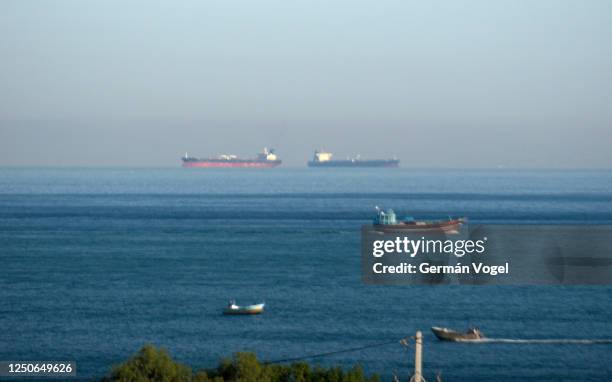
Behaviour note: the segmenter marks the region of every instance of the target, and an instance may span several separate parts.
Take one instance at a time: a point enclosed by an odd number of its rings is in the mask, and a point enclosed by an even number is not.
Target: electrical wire
[[[357,351],[378,347],[399,343],[404,346],[408,346],[408,340],[410,337],[406,338],[403,338],[399,340],[389,341],[373,344],[368,345],[360,347],[352,348],[328,352],[306,355],[298,357],[286,358],[263,362],[265,364],[271,364],[291,362],[301,360],[315,358]]]

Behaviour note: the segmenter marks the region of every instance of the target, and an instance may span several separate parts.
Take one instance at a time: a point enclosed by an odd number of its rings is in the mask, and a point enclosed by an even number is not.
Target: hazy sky
[[[106,1],[5,1],[0,1],[0,166],[42,165],[117,166],[175,166],[184,152],[202,156],[224,153],[252,156],[264,146],[273,146],[288,166],[303,166],[315,148],[326,148],[340,157],[356,153],[368,157],[399,157],[404,167],[612,167],[612,1],[367,1]]]

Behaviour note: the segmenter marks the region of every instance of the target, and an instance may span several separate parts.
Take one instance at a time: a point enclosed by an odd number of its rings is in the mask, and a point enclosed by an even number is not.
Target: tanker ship
[[[244,159],[246,158],[240,158],[235,155],[224,154],[216,157],[204,158],[191,157],[186,153],[182,160],[182,166],[188,168],[270,168],[278,166],[283,162],[278,158],[273,149],[264,148],[263,152],[258,154],[256,158]]]
[[[399,167],[399,159],[374,159],[366,160],[359,157],[346,159],[347,160],[332,160],[333,153],[316,150],[312,161],[308,161],[308,166],[311,167]]]

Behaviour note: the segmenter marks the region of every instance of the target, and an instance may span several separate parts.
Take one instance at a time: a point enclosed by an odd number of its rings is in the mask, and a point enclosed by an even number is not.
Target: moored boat
[[[233,300],[228,303],[227,308],[224,308],[223,313],[225,315],[251,315],[260,314],[264,312],[265,303],[243,306],[237,305]]]
[[[434,221],[418,221],[411,217],[407,217],[400,221],[397,220],[395,212],[391,209],[383,211],[377,207],[377,218],[374,220],[373,225],[376,231],[388,233],[399,232],[437,232],[453,234],[458,233],[462,225],[467,222],[467,218],[462,218]]]
[[[458,342],[463,341],[476,340],[485,338],[482,332],[477,328],[471,328],[464,332],[460,332],[452,330],[447,328],[437,327],[432,327],[431,329],[434,334],[439,340],[446,341],[451,341]]]

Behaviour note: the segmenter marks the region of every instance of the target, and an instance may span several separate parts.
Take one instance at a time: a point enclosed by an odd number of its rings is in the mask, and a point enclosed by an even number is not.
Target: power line
[[[314,358],[322,357],[326,356],[357,351],[394,344],[399,343],[404,346],[408,345],[408,338],[403,338],[399,340],[389,341],[359,347],[340,350],[329,352],[306,355],[298,357],[288,358],[269,361],[263,362],[265,364],[270,364],[290,362],[295,361]]]

